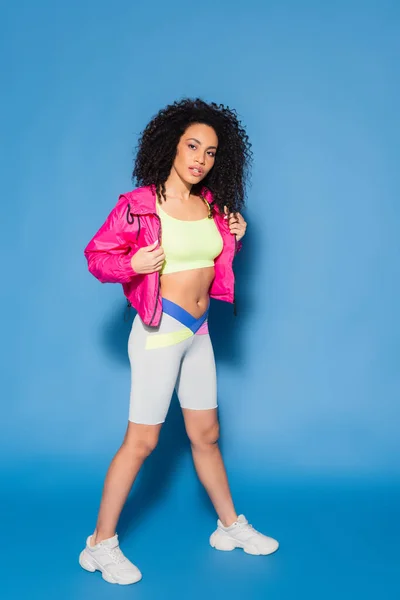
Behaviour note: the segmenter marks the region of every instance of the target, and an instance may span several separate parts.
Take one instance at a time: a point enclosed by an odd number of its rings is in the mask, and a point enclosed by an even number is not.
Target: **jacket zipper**
[[[235,235],[235,245],[234,256],[232,262],[232,269],[234,278],[233,287],[233,313],[236,318],[237,314],[237,307],[236,296],[235,292],[236,284],[234,270],[233,266],[234,262],[234,259],[237,253],[237,247],[238,243]]]
[[[158,286],[156,299],[153,314],[149,323],[150,327],[154,319],[157,308],[158,301],[160,292],[160,272],[157,273],[158,277]],[[159,222],[158,241],[160,244],[161,224],[161,220],[157,213],[153,213],[153,215],[157,218]]]
[[[126,214],[126,219],[128,224],[132,225],[134,222],[134,217],[135,217],[134,213],[130,213],[130,204],[128,204]],[[127,322],[129,318],[130,312],[130,310],[132,306],[131,302],[127,299],[127,304],[126,308],[124,312],[124,322]],[[138,232],[136,238],[137,241],[138,239],[140,234],[141,226],[140,215],[136,215],[138,219]]]
[[[233,313],[236,318],[237,314],[237,307],[235,291],[236,286],[235,275],[233,266],[235,257],[237,252],[237,245],[238,243],[235,235],[235,252],[234,257],[232,263],[232,269],[234,277],[233,286]]]

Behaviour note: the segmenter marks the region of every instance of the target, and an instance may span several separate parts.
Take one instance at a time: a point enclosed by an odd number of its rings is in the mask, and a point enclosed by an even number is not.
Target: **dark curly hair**
[[[221,104],[207,103],[199,98],[193,99],[185,98],[163,108],[148,124],[139,137],[132,178],[138,186],[154,186],[159,202],[165,195],[165,183],[170,173],[176,153],[179,140],[187,128],[193,123],[202,123],[211,126],[216,132],[218,139],[218,146],[214,166],[204,179],[192,187],[192,193],[200,195],[204,186],[213,193],[213,200],[221,211],[225,204],[231,212],[239,212],[245,204],[245,184],[249,177],[249,169],[252,159],[251,145],[247,135],[238,118],[235,110]]]

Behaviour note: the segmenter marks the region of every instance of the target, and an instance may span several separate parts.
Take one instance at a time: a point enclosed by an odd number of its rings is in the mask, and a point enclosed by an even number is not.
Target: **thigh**
[[[144,326],[140,318],[136,315],[128,343],[128,351],[131,367],[131,387],[129,417],[129,421],[139,424],[156,425],[164,422],[170,405],[171,399],[178,374],[184,349],[184,343],[158,346],[158,341],[164,342],[167,327],[155,329]]]
[[[182,409],[201,410],[208,410],[217,408],[217,389],[216,370],[214,354],[209,334],[195,335],[190,339],[190,345],[184,355],[176,385],[176,390]]]

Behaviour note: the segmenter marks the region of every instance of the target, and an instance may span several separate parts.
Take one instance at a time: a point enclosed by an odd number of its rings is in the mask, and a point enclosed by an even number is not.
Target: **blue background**
[[[400,390],[399,132],[399,95],[400,5],[394,1],[268,1],[187,3],[75,1],[63,4],[42,0],[1,5],[2,116],[1,125],[2,384],[1,459],[3,535],[7,538],[6,573],[1,585],[10,597],[81,599],[92,593],[103,599],[135,593],[139,599],[194,597],[309,598],[398,597],[400,468],[399,404]],[[217,361],[223,450],[236,506],[257,528],[281,540],[280,552],[268,558],[212,551],[207,538],[215,527],[215,514],[195,476],[182,421],[175,397],[158,447],[142,471],[122,515],[119,530],[122,548],[144,573],[144,579],[132,589],[112,586],[81,570],[76,559],[95,522],[104,474],[126,428],[130,377],[126,346],[131,322],[124,322],[124,298],[119,285],[102,285],[88,273],[83,249],[123,192],[133,188],[130,177],[134,149],[140,131],[161,107],[187,95],[235,107],[253,143],[254,163],[245,216],[249,224],[243,252],[236,258],[238,317],[233,316],[231,306],[213,301],[210,322]]]

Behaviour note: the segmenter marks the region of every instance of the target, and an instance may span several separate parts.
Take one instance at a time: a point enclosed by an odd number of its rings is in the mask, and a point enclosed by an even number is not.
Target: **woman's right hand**
[[[134,271],[139,274],[150,274],[161,270],[165,259],[165,254],[162,247],[157,248],[158,241],[155,241],[154,243],[146,247],[141,248],[135,253],[131,259],[131,265]]]

